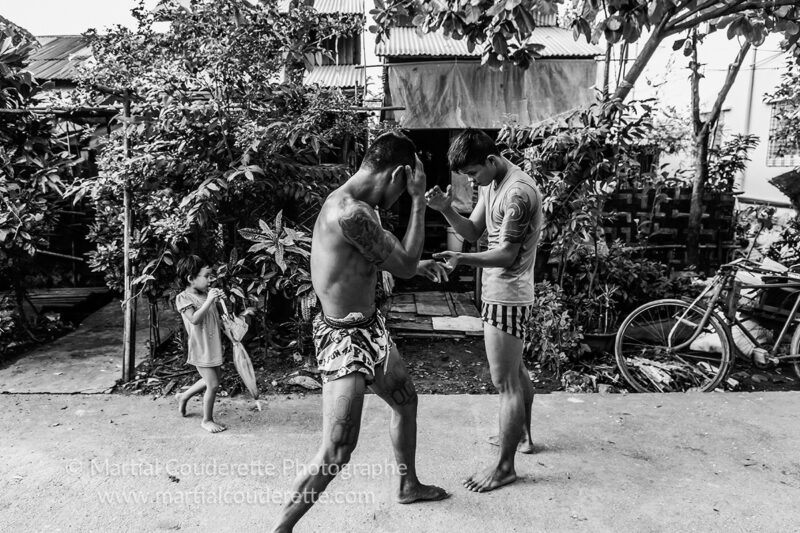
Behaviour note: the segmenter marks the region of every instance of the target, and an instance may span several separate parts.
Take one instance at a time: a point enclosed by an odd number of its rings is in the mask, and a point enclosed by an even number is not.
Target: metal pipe
[[[791,311],[789,316],[785,322],[780,334],[776,340],[775,344],[772,350],[772,354],[777,353],[781,342],[783,339],[789,327],[794,321],[794,317],[796,316],[797,312],[800,307],[800,293],[798,293],[798,296]]]
[[[753,55],[750,67],[751,71],[748,87],[747,106],[747,110],[745,120],[745,135],[750,135],[753,101],[756,66],[757,48],[753,47],[752,51]],[[743,192],[745,189],[746,170],[742,170],[740,176],[738,186]]]

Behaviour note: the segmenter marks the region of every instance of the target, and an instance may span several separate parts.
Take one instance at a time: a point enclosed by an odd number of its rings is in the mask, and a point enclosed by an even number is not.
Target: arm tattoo
[[[519,187],[515,187],[508,192],[506,207],[500,233],[500,241],[515,244],[522,243],[528,234],[533,214],[532,207],[528,198]]]
[[[363,209],[358,209],[340,216],[339,223],[346,239],[358,248],[368,262],[378,265],[382,263],[391,255],[394,245],[392,241],[388,238],[383,228],[367,213]]]

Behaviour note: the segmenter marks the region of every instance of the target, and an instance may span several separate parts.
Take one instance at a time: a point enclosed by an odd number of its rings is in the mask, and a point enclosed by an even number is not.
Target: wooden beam
[[[56,257],[70,260],[78,262],[85,262],[85,259],[75,256],[64,254],[57,253],[43,250],[36,250],[36,254],[38,254]]]
[[[123,329],[123,361],[122,378],[123,382],[128,382],[133,378],[135,370],[136,303],[136,299],[133,294],[131,265],[130,261],[132,225],[131,188],[130,176],[126,175],[123,192],[123,208],[124,222],[123,231],[124,295],[123,310],[124,314]],[[131,148],[127,125],[124,129],[124,150],[126,159],[131,157]],[[124,117],[130,120],[130,98],[126,97],[124,101]]]

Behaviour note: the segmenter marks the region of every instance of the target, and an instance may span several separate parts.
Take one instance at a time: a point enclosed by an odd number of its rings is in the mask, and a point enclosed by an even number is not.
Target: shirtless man
[[[439,500],[448,497],[447,491],[435,486],[420,484],[415,468],[417,394],[399,352],[390,339],[383,317],[375,305],[375,288],[379,269],[401,278],[422,274],[432,279],[447,279],[443,265],[432,260],[419,262],[423,246],[426,178],[412,141],[399,133],[386,133],[377,138],[367,151],[360,168],[347,182],[328,196],[314,226],[311,257],[312,283],[322,305],[322,312],[314,321],[314,342],[322,378],[323,436],[320,449],[294,483],[292,499],[286,504],[274,527],[274,531],[289,531],[311,507],[335,476],[349,461],[358,439],[365,390],[367,386],[392,408],[391,437],[400,476],[397,501],[404,504],[422,500]],[[374,208],[392,206],[406,189],[413,200],[408,227],[402,242],[382,227]]]
[[[533,179],[501,155],[492,138],[478,130],[466,130],[454,140],[448,152],[451,169],[465,174],[480,187],[478,203],[469,218],[462,217],[451,206],[453,194],[450,186],[444,193],[437,186],[425,194],[430,207],[443,213],[449,223],[466,240],[474,242],[488,229],[488,251],[476,253],[444,252],[433,256],[445,260],[450,269],[463,264],[482,268],[482,316],[486,349],[492,380],[500,395],[500,433],[493,443],[501,446],[497,463],[463,480],[463,484],[471,491],[480,492],[490,491],[516,480],[514,461],[515,452],[533,453],[530,431],[533,387],[523,361],[523,345],[526,341],[534,298],[533,268],[543,220],[540,193]]]

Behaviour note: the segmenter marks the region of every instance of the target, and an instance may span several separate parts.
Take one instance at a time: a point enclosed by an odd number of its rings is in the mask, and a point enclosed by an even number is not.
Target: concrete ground
[[[0,368],[0,393],[56,393],[60,394],[83,393],[100,393],[111,390],[122,377],[122,348],[123,314],[119,300],[115,300],[89,316],[73,331],[66,335],[39,347]],[[135,352],[137,365],[149,357],[149,324],[145,300],[141,297],[138,301]],[[170,309],[161,309],[159,317],[161,339],[166,339],[180,326],[178,313]]]
[[[360,442],[349,469],[329,486],[328,500],[313,507],[296,531],[372,532],[607,531],[800,531],[800,423],[800,392],[648,395],[573,395],[564,393],[536,396],[533,433],[541,452],[532,456],[518,456],[519,482],[489,494],[470,494],[458,481],[489,460],[494,449],[484,442],[496,427],[497,396],[475,395],[421,396],[419,419],[418,468],[423,481],[439,483],[453,493],[448,501],[402,506],[393,502],[392,453],[388,435],[389,411],[375,395],[367,397]],[[275,516],[299,466],[312,455],[320,438],[320,397],[269,397],[258,412],[250,401],[223,398],[218,402],[217,419],[231,428],[214,436],[199,429],[199,400],[192,400],[190,418],[179,419],[173,400],[119,395],[5,395],[0,397],[0,531],[265,531]]]

